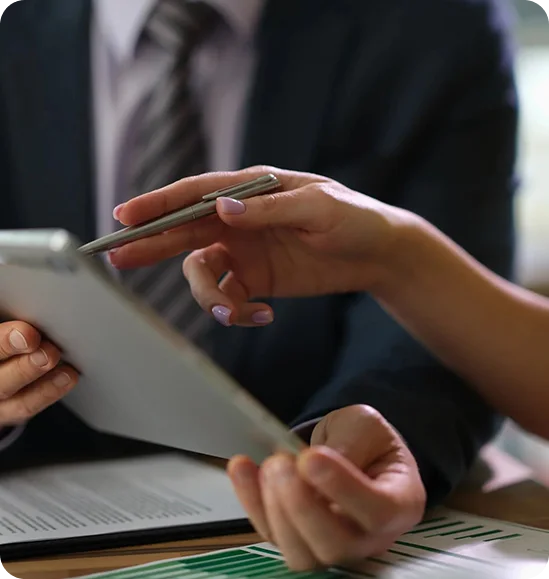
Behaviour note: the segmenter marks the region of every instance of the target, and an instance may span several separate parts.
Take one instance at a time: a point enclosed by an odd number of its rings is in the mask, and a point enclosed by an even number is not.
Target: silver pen
[[[239,200],[245,199],[276,190],[280,187],[280,183],[274,174],[268,174],[253,180],[213,192],[203,196],[202,201],[194,205],[186,207],[145,223],[135,226],[131,226],[103,237],[84,245],[78,249],[83,253],[90,256],[117,248],[134,241],[162,233],[171,229],[193,221],[216,213],[216,200],[220,197],[228,197]]]

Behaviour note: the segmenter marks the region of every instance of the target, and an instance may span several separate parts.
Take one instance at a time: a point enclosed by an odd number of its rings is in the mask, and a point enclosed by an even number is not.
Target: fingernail
[[[121,204],[117,206],[116,206],[113,211],[113,217],[115,220],[119,220],[120,213],[125,204]]]
[[[295,474],[295,468],[293,462],[287,459],[275,459],[266,465],[265,472],[265,477],[268,483],[270,481],[282,484],[292,480]]]
[[[28,348],[28,344],[25,338],[22,333],[17,330],[13,330],[10,334],[9,339],[11,345],[15,350],[19,351],[23,351]]]
[[[330,476],[330,470],[325,463],[323,459],[317,456],[308,456],[303,460],[302,465],[305,475],[313,482],[321,482],[326,480],[326,478]]]
[[[32,363],[36,366],[41,368],[47,366],[49,361],[47,355],[43,349],[40,349],[35,352],[31,354],[30,358]]]
[[[231,327],[230,319],[231,313],[232,313],[230,309],[224,306],[214,306],[212,309],[212,313],[215,319],[221,324],[227,327]]]
[[[227,197],[218,198],[220,203],[222,212],[231,215],[239,215],[245,213],[246,209],[246,205],[241,201],[231,198]]]
[[[259,311],[255,312],[252,316],[252,320],[255,324],[266,325],[272,323],[274,319],[272,311],[266,310],[264,311]]]
[[[117,267],[115,262],[113,258],[114,258],[116,254],[119,250],[120,249],[116,248],[111,250],[107,253],[107,258],[111,266],[116,267]]]
[[[58,373],[52,380],[53,385],[59,388],[62,388],[68,386],[71,381],[71,379],[69,375],[65,373]]]
[[[248,466],[244,467],[241,467],[233,471],[233,476],[239,484],[246,484],[250,482],[255,481],[257,476],[257,471],[255,468]]]

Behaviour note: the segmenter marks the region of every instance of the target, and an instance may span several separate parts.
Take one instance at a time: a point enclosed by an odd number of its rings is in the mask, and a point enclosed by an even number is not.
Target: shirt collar
[[[96,20],[100,32],[111,48],[115,57],[120,61],[126,61],[133,57],[142,30],[148,16],[153,9],[157,0],[95,0]],[[247,42],[253,38],[261,12],[266,0],[203,0],[218,11],[229,27],[242,41]]]

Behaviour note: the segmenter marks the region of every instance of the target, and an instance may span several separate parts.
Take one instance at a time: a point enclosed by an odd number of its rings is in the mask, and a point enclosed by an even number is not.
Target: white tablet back
[[[85,422],[98,430],[199,453],[226,458],[236,454],[246,454],[259,462],[278,448],[295,453],[301,446],[299,439],[277,420],[209,359],[168,326],[151,310],[126,291],[94,262],[77,251],[78,243],[64,231],[0,231],[0,295],[0,310],[4,319],[20,319],[35,325],[64,351],[64,358],[83,374],[79,385],[66,399],[65,404]]]

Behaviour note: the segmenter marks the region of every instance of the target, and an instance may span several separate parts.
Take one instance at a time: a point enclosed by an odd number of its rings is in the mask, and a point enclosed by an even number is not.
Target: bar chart
[[[441,509],[400,538],[382,555],[368,558],[354,570],[334,569],[308,573],[293,573],[287,568],[281,555],[274,547],[265,544],[233,549],[94,576],[98,579],[249,579],[263,577],[271,579],[329,579],[348,578],[409,579],[453,579],[473,576],[477,579],[533,579],[545,570],[549,556],[549,532],[510,524],[495,520],[471,516],[463,513]]]

